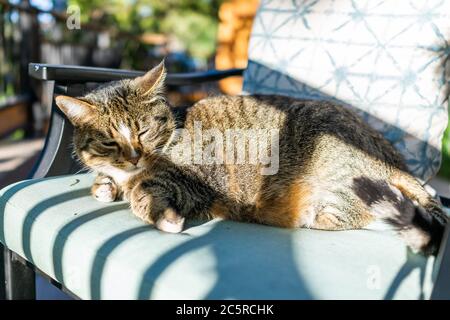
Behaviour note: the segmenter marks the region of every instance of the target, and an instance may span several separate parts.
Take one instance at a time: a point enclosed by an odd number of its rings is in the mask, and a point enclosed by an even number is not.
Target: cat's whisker
[[[86,171],[86,173],[93,173],[93,170],[89,168],[85,167],[82,168],[73,174],[78,174],[84,171]]]

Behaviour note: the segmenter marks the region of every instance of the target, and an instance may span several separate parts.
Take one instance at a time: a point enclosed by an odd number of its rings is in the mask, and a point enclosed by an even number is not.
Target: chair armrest
[[[432,300],[446,300],[450,299],[450,224],[448,224],[444,233],[441,243],[440,249],[438,255],[436,259],[437,272],[431,297]],[[450,199],[442,196],[439,196],[441,203],[444,207],[450,208]]]
[[[443,196],[439,195],[439,199],[441,203],[444,207],[450,208],[450,199]]]
[[[74,83],[99,82],[106,82],[136,77],[146,73],[142,71],[137,71],[114,69],[77,66],[58,65],[34,63],[30,63],[28,71],[30,76],[36,79],[41,80],[55,81],[59,84],[64,85]],[[172,86],[191,85],[211,81],[217,81],[232,76],[239,76],[243,74],[244,69],[229,69],[227,70],[211,70],[203,72],[179,73],[168,74],[166,80],[167,85]]]
[[[436,264],[437,268],[437,272],[431,297],[432,300],[450,300],[450,224],[448,224],[444,233],[439,252],[437,258]]]

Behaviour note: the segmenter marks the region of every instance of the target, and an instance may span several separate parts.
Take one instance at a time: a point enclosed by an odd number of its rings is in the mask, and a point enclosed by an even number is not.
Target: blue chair
[[[303,229],[293,230],[219,220],[190,222],[181,234],[166,234],[146,225],[132,216],[125,202],[99,203],[88,192],[94,176],[85,173],[75,174],[79,169],[70,155],[71,126],[54,105],[51,126],[42,155],[30,179],[11,185],[0,191],[0,241],[5,247],[6,296],[10,299],[34,298],[34,271],[44,275],[57,286],[75,297],[85,299],[450,299],[450,248],[448,227],[437,258],[412,254],[393,231],[382,225],[374,225],[367,229],[333,232]],[[274,93],[310,99],[327,99],[338,101],[359,112],[369,124],[380,130],[403,154],[412,173],[425,183],[439,169],[441,137],[448,122],[445,97],[448,92],[447,63],[450,49],[444,36],[450,25],[450,1],[427,1],[416,8],[413,2],[385,1],[363,8],[355,1],[304,1],[262,0],[255,20],[250,43],[249,64],[244,73],[244,93]],[[55,81],[55,93],[77,96],[102,82],[137,76],[143,72],[92,68],[30,64],[30,75],[43,81]],[[200,83],[240,74],[242,69],[168,76],[168,86]],[[450,200],[442,199],[443,204],[449,204]]]

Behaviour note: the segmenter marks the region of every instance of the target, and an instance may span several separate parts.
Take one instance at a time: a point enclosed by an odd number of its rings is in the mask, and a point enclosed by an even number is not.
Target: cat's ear
[[[149,71],[145,75],[135,78],[133,81],[134,86],[138,88],[142,92],[146,95],[150,93],[158,93],[163,89],[166,76],[165,61],[162,59],[161,63]]]
[[[83,124],[89,122],[93,117],[95,112],[95,108],[90,104],[86,102],[69,96],[60,95],[55,98],[56,104],[60,109],[67,117],[71,122],[75,126]]]

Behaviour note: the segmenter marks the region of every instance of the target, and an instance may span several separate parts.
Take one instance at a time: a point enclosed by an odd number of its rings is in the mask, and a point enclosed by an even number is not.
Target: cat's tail
[[[388,182],[373,181],[365,178],[359,178],[359,181],[355,181],[359,187],[357,191],[360,197],[369,207],[370,212],[377,217],[382,219],[394,226],[410,248],[414,251],[419,251],[425,254],[436,254],[439,248],[444,231],[449,218],[443,211],[438,203],[413,176],[397,169],[392,175]]]

